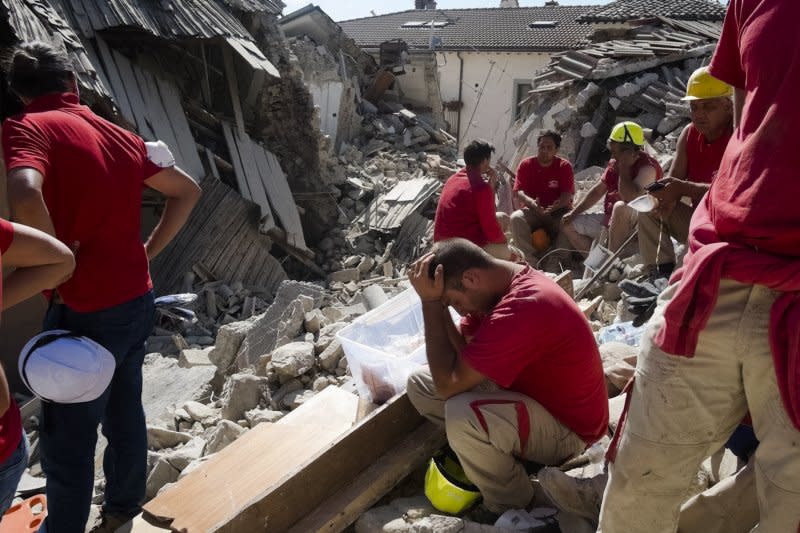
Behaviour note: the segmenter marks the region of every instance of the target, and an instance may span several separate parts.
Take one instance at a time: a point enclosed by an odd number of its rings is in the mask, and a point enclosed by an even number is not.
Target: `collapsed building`
[[[444,180],[457,170],[458,146],[468,135],[487,88],[447,94],[435,59],[447,54],[451,69],[462,50],[430,49],[432,38],[467,19],[466,13],[436,10],[435,2],[421,2],[403,18],[433,22],[403,29],[423,35],[417,45],[392,40],[364,50],[357,35],[313,5],[282,17],[280,0],[133,1],[2,0],[0,14],[4,49],[21,40],[42,39],[64,46],[72,56],[84,101],[97,113],[151,140],[162,139],[172,147],[179,165],[198,180],[205,194],[182,233],[152,265],[157,294],[182,294],[161,300],[145,366],[144,402],[148,420],[149,472],[145,513],[134,522],[132,531],[342,530],[359,519],[360,532],[400,518],[410,527],[478,527],[465,522],[437,522],[419,511],[419,500],[363,514],[445,442],[441,430],[423,421],[404,396],[373,390],[372,399],[389,400],[380,407],[359,397],[338,331],[407,288],[406,265],[431,245],[435,203]],[[531,152],[537,131],[552,127],[565,131],[564,151],[579,169],[603,162],[606,132],[617,119],[634,118],[652,131],[651,143],[666,164],[687,114],[679,100],[689,73],[712,53],[725,9],[708,2],[648,2],[621,0],[603,8],[548,5],[526,24],[549,22],[526,30],[553,35],[570,27],[566,40],[546,50],[527,50],[502,128],[511,167]],[[596,332],[618,315],[619,293],[602,285],[580,303]],[[150,230],[162,205],[161,198],[146,192],[142,231]],[[19,103],[5,93],[0,103],[4,117],[19,109]],[[421,78],[422,99],[409,98],[408,83]],[[506,22],[525,10],[511,6],[479,12],[505,11]],[[28,486],[42,488],[35,459]],[[572,291],[571,273],[558,275],[559,284]],[[102,501],[103,484],[99,470],[95,501]],[[476,70],[495,68],[477,59]],[[3,349],[4,357],[16,357],[17,350]]]

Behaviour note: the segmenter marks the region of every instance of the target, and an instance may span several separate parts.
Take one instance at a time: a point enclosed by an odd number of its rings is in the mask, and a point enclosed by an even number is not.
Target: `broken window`
[[[521,104],[527,100],[530,92],[533,88],[532,83],[529,79],[524,81],[515,81],[513,120],[515,121],[523,117],[523,109]]]

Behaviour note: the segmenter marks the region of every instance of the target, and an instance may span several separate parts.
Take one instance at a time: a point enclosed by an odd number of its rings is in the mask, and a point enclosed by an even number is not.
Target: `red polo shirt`
[[[491,243],[502,243],[507,242],[497,220],[494,192],[478,171],[469,171],[465,168],[450,177],[444,185],[436,211],[434,227],[434,242],[458,237],[466,239],[481,247]]]
[[[20,411],[15,401],[11,397],[9,408],[0,419],[0,468],[12,454],[19,444],[22,434],[22,428]],[[14,235],[13,225],[6,220],[0,219],[0,262],[2,261],[1,257],[7,250],[13,241]],[[2,285],[0,282],[0,302],[2,299]]]
[[[601,178],[601,180],[605,183],[607,190],[604,201],[604,211],[605,215],[604,224],[607,226],[610,220],[614,204],[621,200],[619,192],[619,173],[617,161],[611,158]],[[656,180],[662,179],[663,175],[663,171],[658,161],[643,150],[642,150],[633,166],[631,173],[634,179],[645,166],[652,166],[656,171]]]
[[[606,434],[608,427],[608,402],[602,365],[597,345],[589,324],[577,305],[564,290],[546,276],[528,265],[513,278],[509,289],[487,317],[468,315],[462,319],[461,332],[471,339],[460,355],[469,365],[502,387],[528,396],[538,402],[553,416],[589,443],[593,443]]]
[[[88,107],[80,105],[77,95],[70,93],[54,93],[37,98],[28,105],[23,113],[6,120],[2,128],[2,143],[7,170],[26,167],[35,169],[44,176],[43,195],[59,240],[71,247],[77,241],[76,268],[71,279],[57,288],[67,306],[78,312],[91,312],[111,307],[140,296],[152,288],[147,259],[140,234],[141,198],[144,181],[161,170],[147,159],[145,145],[141,138],[95,115]]]
[[[732,128],[712,143],[708,143],[705,138],[694,125],[690,124],[687,129],[686,144],[687,166],[687,179],[693,182],[710,184],[717,173],[725,150],[733,132]]]
[[[800,160],[795,131],[800,119],[800,34],[797,30],[797,21],[800,17],[800,3],[793,1],[733,0],[729,4],[721,37],[710,66],[711,75],[747,92],[741,119],[726,149],[716,177],[692,219],[689,238],[689,252],[684,260],[684,267],[673,275],[671,282],[681,284],[664,312],[665,323],[656,338],[657,344],[670,354],[694,356],[699,336],[707,324],[718,295],[720,279],[732,279],[744,283],[764,285],[781,293],[771,309],[770,339],[778,384],[784,405],[796,428],[800,429],[800,348],[796,334],[800,327],[800,210],[795,206],[800,193],[800,182],[797,178]]]
[[[556,156],[552,163],[546,167],[541,166],[537,157],[531,157],[522,161],[517,170],[514,188],[515,192],[521,190],[528,196],[536,200],[540,207],[547,208],[554,204],[563,193],[575,193],[574,175],[572,166],[566,159]]]

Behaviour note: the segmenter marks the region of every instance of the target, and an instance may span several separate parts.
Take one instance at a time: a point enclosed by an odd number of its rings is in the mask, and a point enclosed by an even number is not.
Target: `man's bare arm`
[[[145,181],[145,185],[160,192],[167,197],[166,204],[160,220],[148,239],[145,245],[148,257],[151,261],[161,252],[177,234],[186,222],[202,193],[200,187],[185,173],[177,167],[169,167],[159,172]]]
[[[48,210],[43,198],[42,191],[44,177],[38,170],[27,167],[13,168],[7,175],[7,185],[10,211],[12,220],[39,230],[55,237],[56,233]]]

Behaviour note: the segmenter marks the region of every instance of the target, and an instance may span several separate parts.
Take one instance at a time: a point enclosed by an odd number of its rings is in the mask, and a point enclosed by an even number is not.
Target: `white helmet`
[[[59,403],[77,403],[93,401],[103,394],[111,382],[116,366],[115,357],[104,347],[90,339],[65,330],[50,330],[36,335],[23,347],[18,362],[19,372],[23,382],[36,396],[43,400]]]

